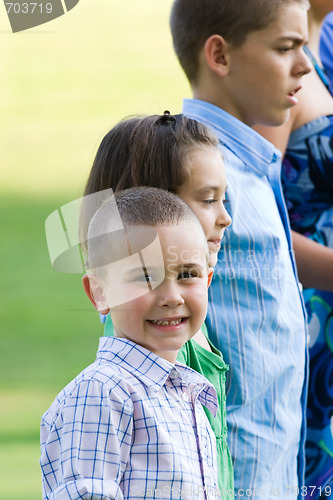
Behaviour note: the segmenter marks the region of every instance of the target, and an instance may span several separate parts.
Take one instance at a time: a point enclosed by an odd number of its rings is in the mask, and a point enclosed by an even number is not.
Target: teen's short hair
[[[134,252],[140,251],[154,240],[157,233],[153,230],[159,227],[183,224],[198,231],[198,237],[202,236],[203,249],[208,253],[206,237],[200,222],[192,210],[178,196],[161,189],[145,187],[139,187],[121,191],[105,200],[93,216],[89,226],[87,238],[87,246],[88,252],[87,267],[100,275],[109,263],[119,261]]]
[[[113,192],[139,186],[148,186],[163,189],[177,194],[186,179],[188,161],[186,157],[189,151],[202,146],[218,146],[218,140],[213,132],[204,125],[183,115],[171,115],[168,111],[162,115],[154,115],[142,117],[134,117],[123,120],[110,130],[102,140],[95,157],[84,192],[85,196],[111,188]],[[81,229],[84,236],[86,232],[91,218],[86,209],[85,218],[81,216]]]
[[[215,34],[222,36],[226,41],[236,46],[240,46],[251,32],[263,29],[276,19],[280,8],[288,4],[295,3],[303,4],[307,9],[309,5],[308,0],[174,0],[170,18],[170,25],[175,52],[184,71],[189,81],[193,84],[198,81],[199,59],[199,54],[208,38]]]

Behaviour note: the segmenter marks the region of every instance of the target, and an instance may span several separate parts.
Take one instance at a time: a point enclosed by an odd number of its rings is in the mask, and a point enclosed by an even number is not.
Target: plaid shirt
[[[42,418],[41,429],[41,459],[43,498],[48,500],[87,499],[147,499],[219,498],[216,474],[215,439],[201,404],[205,404],[214,414],[217,408],[216,392],[206,379],[189,368],[179,363],[173,364],[132,342],[123,338],[101,338],[96,361],[75,378],[59,395]]]

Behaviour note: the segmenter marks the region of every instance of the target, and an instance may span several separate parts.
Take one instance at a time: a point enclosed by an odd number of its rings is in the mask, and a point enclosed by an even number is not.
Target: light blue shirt
[[[227,411],[229,446],[234,461],[235,483],[235,498],[244,498],[246,490],[258,490],[262,498],[286,498],[292,494],[289,488],[303,485],[304,463],[304,412],[307,374],[306,315],[298,281],[291,241],[290,228],[280,182],[281,157],[275,147],[250,128],[216,106],[194,99],[184,101],[183,113],[211,127],[220,140],[226,168],[232,225],[226,230],[210,290],[209,310],[206,323],[211,341],[222,351],[225,361],[231,366],[227,383]]]
[[[217,409],[216,390],[205,378],[190,368],[177,362],[173,364],[142,347],[126,339],[106,337],[101,338],[96,361],[75,378],[59,395],[41,420],[41,460],[43,499],[48,500],[104,499],[133,500],[152,498],[168,500],[190,499],[203,500],[220,498],[217,482],[216,444],[215,437],[203,409],[202,404],[215,414]]]

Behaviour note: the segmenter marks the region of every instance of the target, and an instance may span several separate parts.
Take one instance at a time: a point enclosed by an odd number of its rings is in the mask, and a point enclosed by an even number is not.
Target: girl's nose
[[[223,228],[230,226],[232,220],[224,205],[222,203],[221,208],[219,215],[217,219],[217,224]]]

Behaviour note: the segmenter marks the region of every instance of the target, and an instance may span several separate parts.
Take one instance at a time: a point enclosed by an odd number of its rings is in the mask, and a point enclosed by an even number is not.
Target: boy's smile
[[[133,290],[145,290],[148,283],[152,289],[130,302],[110,308],[111,317],[115,328],[115,336],[126,338],[135,342],[170,361],[175,362],[179,348],[199,330],[205,319],[207,307],[207,251],[204,235],[200,230],[184,224],[158,227],[157,231],[161,245],[164,261],[164,268],[162,273],[160,266],[160,256],[153,253],[143,256],[146,267],[142,269],[130,269],[126,276],[131,276],[130,280],[125,279],[124,288],[129,292],[129,296],[134,296]],[[104,290],[107,302],[112,282],[110,276]],[[155,279],[159,283],[164,272],[165,276],[161,284],[154,288]]]
[[[188,317],[176,317],[174,318],[166,318],[155,320],[147,320],[153,325],[159,327],[164,330],[171,328],[171,329],[175,329],[180,325],[188,320]]]

